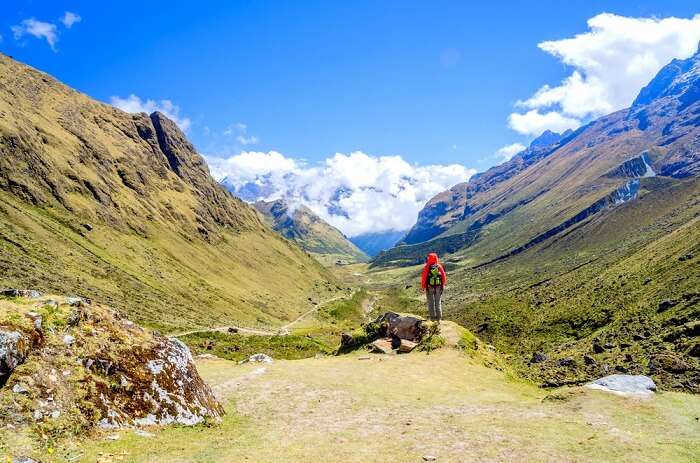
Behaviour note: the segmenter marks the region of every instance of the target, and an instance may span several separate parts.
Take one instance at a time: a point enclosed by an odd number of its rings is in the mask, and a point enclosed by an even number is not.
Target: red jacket
[[[435,264],[437,264],[441,275],[441,286],[444,287],[446,283],[447,279],[446,274],[443,267],[439,262],[438,257],[436,253],[431,253],[427,255],[427,260],[422,272],[421,283],[421,288],[426,289],[428,285],[428,278],[430,267]]]

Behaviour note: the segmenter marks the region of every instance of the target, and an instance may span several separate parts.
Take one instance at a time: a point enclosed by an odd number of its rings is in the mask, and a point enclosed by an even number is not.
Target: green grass
[[[268,355],[274,359],[283,359],[292,360],[313,357],[318,354],[331,354],[333,349],[321,342],[310,337],[294,335],[276,336],[262,336],[246,335],[212,332],[194,334],[182,337],[181,340],[186,343],[195,354],[212,354],[225,359],[235,361],[245,360],[254,354],[261,353]]]
[[[699,397],[670,392],[642,401],[576,388],[560,394],[560,400],[545,400],[550,393],[526,383],[510,380],[501,372],[485,367],[454,350],[443,349],[427,355],[420,353],[380,359],[360,360],[354,355],[294,361],[280,361],[265,365],[237,365],[219,359],[199,362],[200,373],[226,401],[228,413],[220,425],[152,429],[153,437],[140,437],[130,430],[111,431],[56,447],[54,455],[39,454],[45,463],[64,462],[78,454],[77,462],[97,461],[101,456],[135,463],[161,461],[210,463],[235,461],[264,462],[275,461],[298,462],[316,461],[337,462],[375,461],[378,455],[391,455],[391,460],[399,463],[420,461],[424,455],[436,455],[439,461],[583,462],[598,461],[646,462],[691,462],[700,450],[696,418],[700,413]],[[104,436],[118,434],[119,440],[106,440]],[[368,429],[379,438],[367,438]]]

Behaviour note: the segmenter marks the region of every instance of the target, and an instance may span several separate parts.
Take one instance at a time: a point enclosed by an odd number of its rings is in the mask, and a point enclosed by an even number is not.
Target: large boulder
[[[615,393],[622,395],[649,395],[656,391],[656,386],[653,380],[647,376],[639,375],[634,375],[614,374],[596,380],[586,384],[586,387]]]
[[[383,330],[379,333],[385,336],[394,337],[419,343],[425,333],[424,320],[413,316],[405,316],[392,312],[387,312],[377,318],[374,323],[378,324]]]
[[[195,424],[209,418],[219,419],[225,411],[198,373],[189,350],[181,341],[144,330],[107,307],[84,300],[78,305],[72,298],[51,297],[52,305],[47,305],[47,300],[5,300],[0,321],[0,374],[5,374],[6,385],[0,389],[0,426],[46,425],[56,433],[70,433],[95,426],[110,428],[136,425]]]

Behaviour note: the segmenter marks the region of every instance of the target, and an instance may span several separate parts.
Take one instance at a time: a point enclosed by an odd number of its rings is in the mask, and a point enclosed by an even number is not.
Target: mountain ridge
[[[60,294],[86,294],[123,311],[136,322],[168,331],[185,327],[220,325],[222,320],[273,325],[293,318],[306,309],[308,295],[333,293],[336,279],[308,255],[267,227],[252,208],[229,193],[209,175],[208,167],[181,130],[161,113],[129,114],[71,89],[50,76],[0,54],[0,286],[27,287]],[[252,265],[259,274],[242,282],[240,276]],[[276,261],[274,270],[256,263]],[[303,282],[297,278],[300,268],[308,275]]]
[[[279,199],[274,201],[257,201],[253,205],[264,217],[268,219],[272,228],[287,238],[296,242],[307,252],[323,255],[336,256],[340,259],[344,258],[353,261],[367,261],[369,257],[347,238],[341,231],[329,224],[303,204],[290,205],[287,201]]]

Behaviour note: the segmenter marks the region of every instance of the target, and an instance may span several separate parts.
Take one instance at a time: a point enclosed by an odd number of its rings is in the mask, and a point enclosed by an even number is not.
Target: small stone
[[[642,334],[634,334],[633,336],[633,340],[639,341],[647,339],[646,338],[646,336]]]
[[[557,362],[558,365],[561,366],[571,366],[575,365],[575,363],[573,359],[569,357],[568,358],[562,359]]]
[[[596,362],[594,358],[588,355],[584,355],[583,360],[584,358],[584,363],[587,365],[596,365]]]
[[[657,308],[657,312],[662,312],[667,310],[674,306],[676,304],[675,302],[668,299],[664,299],[666,300],[663,300],[659,303]]]
[[[16,383],[13,387],[12,389],[13,393],[22,394],[28,393],[28,389],[23,385],[19,383]]]
[[[605,348],[599,344],[598,343],[594,343],[592,346],[593,352],[597,354],[603,353],[605,350]]]
[[[75,337],[71,335],[67,334],[63,337],[63,343],[67,345],[71,345],[75,343]]]
[[[273,359],[269,356],[265,354],[261,353],[257,353],[259,354],[254,354],[250,356],[247,360],[248,362],[267,363],[272,363]]]
[[[432,455],[426,455],[422,457],[423,461],[436,461],[437,459],[437,457]]]
[[[39,421],[43,419],[43,412],[40,410],[35,410],[33,413],[33,417],[35,421]]]
[[[148,438],[153,437],[153,434],[141,429],[137,429],[133,432],[137,435],[141,437]]]
[[[609,350],[610,349],[616,348],[615,347],[615,345],[611,343],[607,343],[603,345],[604,348]]]
[[[534,352],[530,361],[531,365],[532,364],[540,363],[545,361],[549,358],[543,353],[539,352]]]
[[[35,312],[31,311],[27,312],[23,315],[31,320],[35,329],[35,330],[40,331],[42,327],[43,317],[39,314]]]
[[[401,338],[400,344],[398,350],[402,353],[408,353],[412,351],[417,345],[417,343],[408,340],[402,339]]]
[[[230,333],[238,333],[238,331],[239,331],[237,327],[229,327],[227,331]]]
[[[374,351],[380,353],[389,354],[393,353],[392,342],[391,338],[382,338],[376,340],[369,344],[369,348]]]
[[[66,304],[73,306],[79,307],[83,305],[84,305],[83,299],[79,297],[69,297],[67,298],[66,299]]]
[[[645,285],[649,284],[652,280],[652,278],[648,277],[644,279],[643,284],[644,285]]]
[[[59,410],[55,410],[51,412],[51,418],[54,419],[58,419],[60,417],[61,413]]]
[[[357,358],[359,359],[357,360],[369,360],[372,358],[369,356],[362,356]]]

